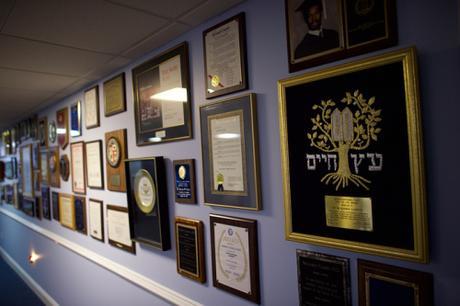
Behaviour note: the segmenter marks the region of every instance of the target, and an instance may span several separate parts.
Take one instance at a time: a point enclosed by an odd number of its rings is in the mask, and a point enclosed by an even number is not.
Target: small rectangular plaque
[[[365,231],[373,231],[372,212],[372,203],[371,198],[365,197],[330,196],[325,195],[326,222],[327,226],[350,229]]]

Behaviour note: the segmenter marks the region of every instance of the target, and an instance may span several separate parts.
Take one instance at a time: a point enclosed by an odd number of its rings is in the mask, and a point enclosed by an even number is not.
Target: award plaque
[[[299,305],[332,306],[352,306],[351,297],[349,259],[313,252],[301,250],[297,250],[298,288],[299,286]]]
[[[22,194],[25,198],[34,199],[34,186],[33,176],[32,153],[32,144],[28,144],[21,147],[20,152],[21,170],[22,190]]]
[[[261,196],[259,184],[258,144],[256,98],[254,93],[200,106],[200,114],[202,149],[204,194],[205,204],[210,205],[249,210],[261,210]]]
[[[60,221],[59,206],[59,193],[57,192],[52,192],[51,195],[51,202],[53,215],[53,219],[59,221]]]
[[[50,199],[50,188],[48,187],[41,187],[41,198],[42,210],[42,214],[43,218],[50,220],[51,220],[51,216]]]
[[[428,240],[421,125],[415,48],[408,48],[279,81],[278,85],[280,102],[280,132],[285,212],[286,236],[288,240],[317,244],[420,262],[428,262]]]
[[[50,121],[48,125],[48,138],[49,142],[54,143],[55,143],[57,136],[57,130],[56,125],[54,121]]]
[[[72,183],[72,191],[75,193],[86,194],[86,176],[85,169],[86,171],[85,154],[85,144],[82,140],[81,142],[76,142],[71,144],[71,161]]]
[[[60,188],[60,165],[59,148],[57,147],[50,147],[49,150],[48,158],[49,170],[50,183],[51,187]]]
[[[86,129],[96,128],[100,126],[99,106],[99,97],[98,86],[95,86],[85,91],[84,96],[85,123]]]
[[[21,207],[22,205],[22,211],[26,214],[32,217],[34,217],[36,212],[36,207],[35,198],[27,198],[23,197],[21,203],[22,201]]]
[[[408,306],[433,306],[433,274],[388,265],[364,260],[358,259],[358,286],[359,306],[397,306],[401,305]]]
[[[57,123],[57,127],[56,131],[57,135],[58,143],[62,150],[64,150],[67,146],[69,142],[68,118],[68,108],[66,107],[62,109],[57,111],[56,115]]]
[[[194,160],[192,159],[187,160],[179,160],[173,161],[174,173],[175,200],[175,202],[180,203],[196,204],[195,183],[195,179]]]
[[[59,193],[59,218],[61,225],[62,225],[70,229],[75,230],[76,229],[75,214],[75,210],[74,199],[73,195],[67,194]]]
[[[257,233],[257,221],[255,220],[210,214],[211,241],[213,282],[214,286],[234,294],[258,304],[260,303],[259,274]]]
[[[48,130],[47,117],[43,117],[38,120],[38,138],[40,146],[40,147],[44,147],[47,148],[48,146]]]
[[[206,95],[207,99],[247,89],[246,50],[245,19],[244,11],[210,28],[203,32],[203,46],[205,61],[205,73]]]
[[[170,249],[170,244],[168,206],[164,164],[163,157],[152,157],[154,158],[132,159],[125,161],[126,169],[126,181],[130,222],[130,231],[132,240],[142,243],[145,243],[164,251]]]
[[[126,129],[123,129],[114,131],[105,133],[105,141],[106,145],[105,150],[106,157],[107,189],[113,191],[126,192],[125,165],[122,161],[127,158],[127,150]]]
[[[46,148],[40,150],[40,158],[39,156],[40,162],[40,171],[41,183],[47,185],[49,185],[50,180],[49,165],[48,151]]]
[[[189,218],[176,217],[175,222],[176,253],[177,267],[178,273],[182,275],[198,281],[202,283],[206,282],[206,277],[204,245],[204,239],[203,222],[199,220],[187,219]]]
[[[77,101],[77,102],[71,105],[70,108],[70,133],[72,137],[77,137],[82,135],[81,118],[81,101]]]
[[[75,216],[75,230],[83,234],[87,235],[87,227],[86,206],[86,198],[84,197],[74,196]]]
[[[110,116],[126,111],[126,104],[125,81],[125,77],[124,73],[123,73],[116,76],[109,80],[104,82],[103,86],[104,98],[104,103],[105,115],[106,117]]]
[[[86,164],[87,186],[91,188],[100,189],[104,188],[103,168],[102,147],[102,140],[97,140],[85,143]]]
[[[104,236],[103,215],[103,202],[98,200],[93,199],[89,199],[89,232],[91,237],[100,241],[104,242]]]
[[[64,155],[60,157],[59,164],[59,172],[62,179],[62,180],[67,181],[68,181],[70,173],[70,168],[68,156],[65,153]]]
[[[107,205],[107,222],[108,240],[109,244],[116,247],[124,250],[134,254],[136,253],[135,242],[131,240],[130,231],[130,222],[127,208],[113,205]]]

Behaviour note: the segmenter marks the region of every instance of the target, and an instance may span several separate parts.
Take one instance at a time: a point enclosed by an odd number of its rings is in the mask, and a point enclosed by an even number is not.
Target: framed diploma
[[[49,171],[48,171],[50,179],[50,183],[51,187],[60,188],[60,165],[59,148],[57,147],[50,147],[49,150],[48,159]]]
[[[77,102],[71,105],[70,108],[70,133],[72,137],[77,137],[82,135],[82,131],[81,120],[82,117],[81,112],[81,101],[77,101]]]
[[[97,140],[85,143],[86,162],[87,186],[95,189],[104,189],[103,169],[102,146],[102,140]]]
[[[22,197],[21,206],[24,213],[32,217],[34,217],[36,212],[36,205],[35,198],[28,198]]]
[[[58,110],[56,114],[57,124],[57,128],[56,128],[58,143],[62,150],[64,150],[67,146],[69,142],[68,118],[68,109],[66,106],[65,108]]]
[[[188,60],[188,50],[187,43],[185,42],[132,69],[135,111],[136,133],[136,140],[138,146],[192,138],[191,107],[191,99],[189,79]]]
[[[59,204],[59,194],[60,193],[52,191],[54,192],[51,192],[51,202],[53,218],[55,220],[60,221]]]
[[[86,129],[96,128],[100,126],[99,103],[99,97],[98,86],[95,86],[85,91],[84,96],[85,125]]]
[[[26,198],[33,199],[35,195],[34,192],[33,170],[32,159],[32,144],[28,144],[21,147],[20,151],[21,169],[22,191],[22,195]]]
[[[71,158],[72,164],[71,162],[72,180],[72,191],[75,193],[86,194],[86,176],[85,172],[86,168],[85,157],[85,143],[83,141],[71,143]]]
[[[128,212],[128,208],[117,206],[111,205],[107,205],[107,222],[108,238],[109,244],[116,247],[135,254],[136,251],[135,246],[135,242],[132,241],[130,234],[130,224]]]
[[[349,259],[313,252],[301,250],[297,250],[298,287],[299,289],[299,305],[331,306],[329,305],[340,306],[352,306],[351,297],[350,276]]]
[[[408,48],[283,80],[278,83],[280,102],[280,122],[286,234],[288,240],[317,244],[415,261],[428,262],[428,239],[420,109],[415,48]]]
[[[123,162],[127,157],[127,148],[126,129],[122,129],[114,131],[105,133],[105,139],[106,169],[107,189],[113,191],[126,192],[125,167],[125,163]]]
[[[70,174],[70,170],[69,159],[67,155],[68,154],[65,154],[61,156],[59,162],[59,172],[62,179],[63,180],[67,182]]]
[[[50,188],[46,186],[42,186],[44,187],[41,187],[41,198],[42,210],[42,214],[43,218],[50,220],[51,220],[51,216],[50,197]]]
[[[57,130],[56,125],[54,121],[50,121],[48,125],[48,139],[50,143],[55,143],[57,136]]]
[[[203,46],[205,62],[205,73],[206,95],[207,99],[243,90],[248,88],[247,80],[246,57],[245,14],[243,12],[210,28],[203,32]]]
[[[433,276],[429,273],[402,268],[379,263],[358,259],[358,286],[359,306],[384,306],[393,305],[416,306],[433,306]]]
[[[104,82],[103,86],[104,98],[104,108],[106,117],[110,116],[126,111],[126,102],[125,81],[125,77],[124,73],[122,73]]]
[[[38,138],[40,146],[40,147],[44,147],[47,148],[48,146],[48,128],[47,117],[43,117],[38,120]]]
[[[104,237],[103,214],[103,202],[98,200],[92,199],[90,197],[89,202],[89,232],[91,237],[100,241],[104,242]]]
[[[87,235],[87,227],[86,206],[86,198],[84,197],[74,196],[75,216],[75,230],[85,235]]]
[[[148,244],[164,251],[170,249],[170,237],[167,194],[165,174],[164,161],[162,157],[152,157],[154,158],[130,159],[125,161],[126,171],[126,179],[129,215],[130,219],[130,231],[132,240],[142,243]]]
[[[75,215],[75,211],[74,196],[69,194],[59,193],[59,218],[61,225],[62,225],[70,229],[75,230],[76,228]]]
[[[179,203],[196,204],[195,176],[194,161],[193,159],[188,159],[186,160],[177,160],[173,161],[174,175],[175,201],[175,202]]]
[[[258,255],[257,224],[256,220],[238,218],[211,214],[210,217],[211,241],[213,280],[213,285],[218,288],[222,289],[258,304],[260,303],[259,272]]]
[[[44,149],[40,149],[39,157],[40,159],[40,169],[41,183],[47,185],[49,185],[50,180],[49,165],[48,151],[45,147]]]
[[[177,267],[178,273],[184,276],[203,283],[206,281],[206,275],[204,245],[204,227],[202,221],[179,217],[176,217],[175,222],[176,253]]]
[[[251,210],[261,210],[261,197],[259,184],[258,145],[256,100],[255,93],[226,100],[200,106],[200,114],[203,166],[204,194],[205,204],[210,205]]]

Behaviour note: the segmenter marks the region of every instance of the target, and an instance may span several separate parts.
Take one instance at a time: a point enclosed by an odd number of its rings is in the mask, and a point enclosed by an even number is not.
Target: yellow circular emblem
[[[214,75],[211,80],[211,85],[214,87],[218,87],[220,82],[220,79],[218,75]]]

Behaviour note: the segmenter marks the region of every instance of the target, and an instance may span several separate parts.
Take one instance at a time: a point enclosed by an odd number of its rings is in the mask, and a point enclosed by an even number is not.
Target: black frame
[[[97,203],[98,207],[99,205],[101,220],[100,218],[101,230],[101,238],[100,240],[97,236],[96,238],[91,231],[91,214],[89,214],[89,224],[88,228],[90,232],[90,236],[95,239],[100,241],[103,242],[105,241],[104,230],[104,226],[103,205],[103,201],[90,198],[88,202],[89,210],[90,212],[91,208],[91,203]]]
[[[47,186],[42,186],[41,189],[41,196],[42,210],[42,214],[43,218],[50,220],[51,220],[51,215],[50,196],[50,188]]]
[[[174,184],[175,203],[179,203],[192,204],[196,204],[196,191],[195,164],[194,159],[186,159],[182,160],[173,160]],[[180,178],[178,172],[178,167],[182,167],[180,166],[188,167],[188,171],[184,179]]]
[[[86,202],[86,198],[84,197],[78,196],[74,196],[73,201],[74,199],[75,219],[75,230],[85,235],[87,235],[87,217]]]

